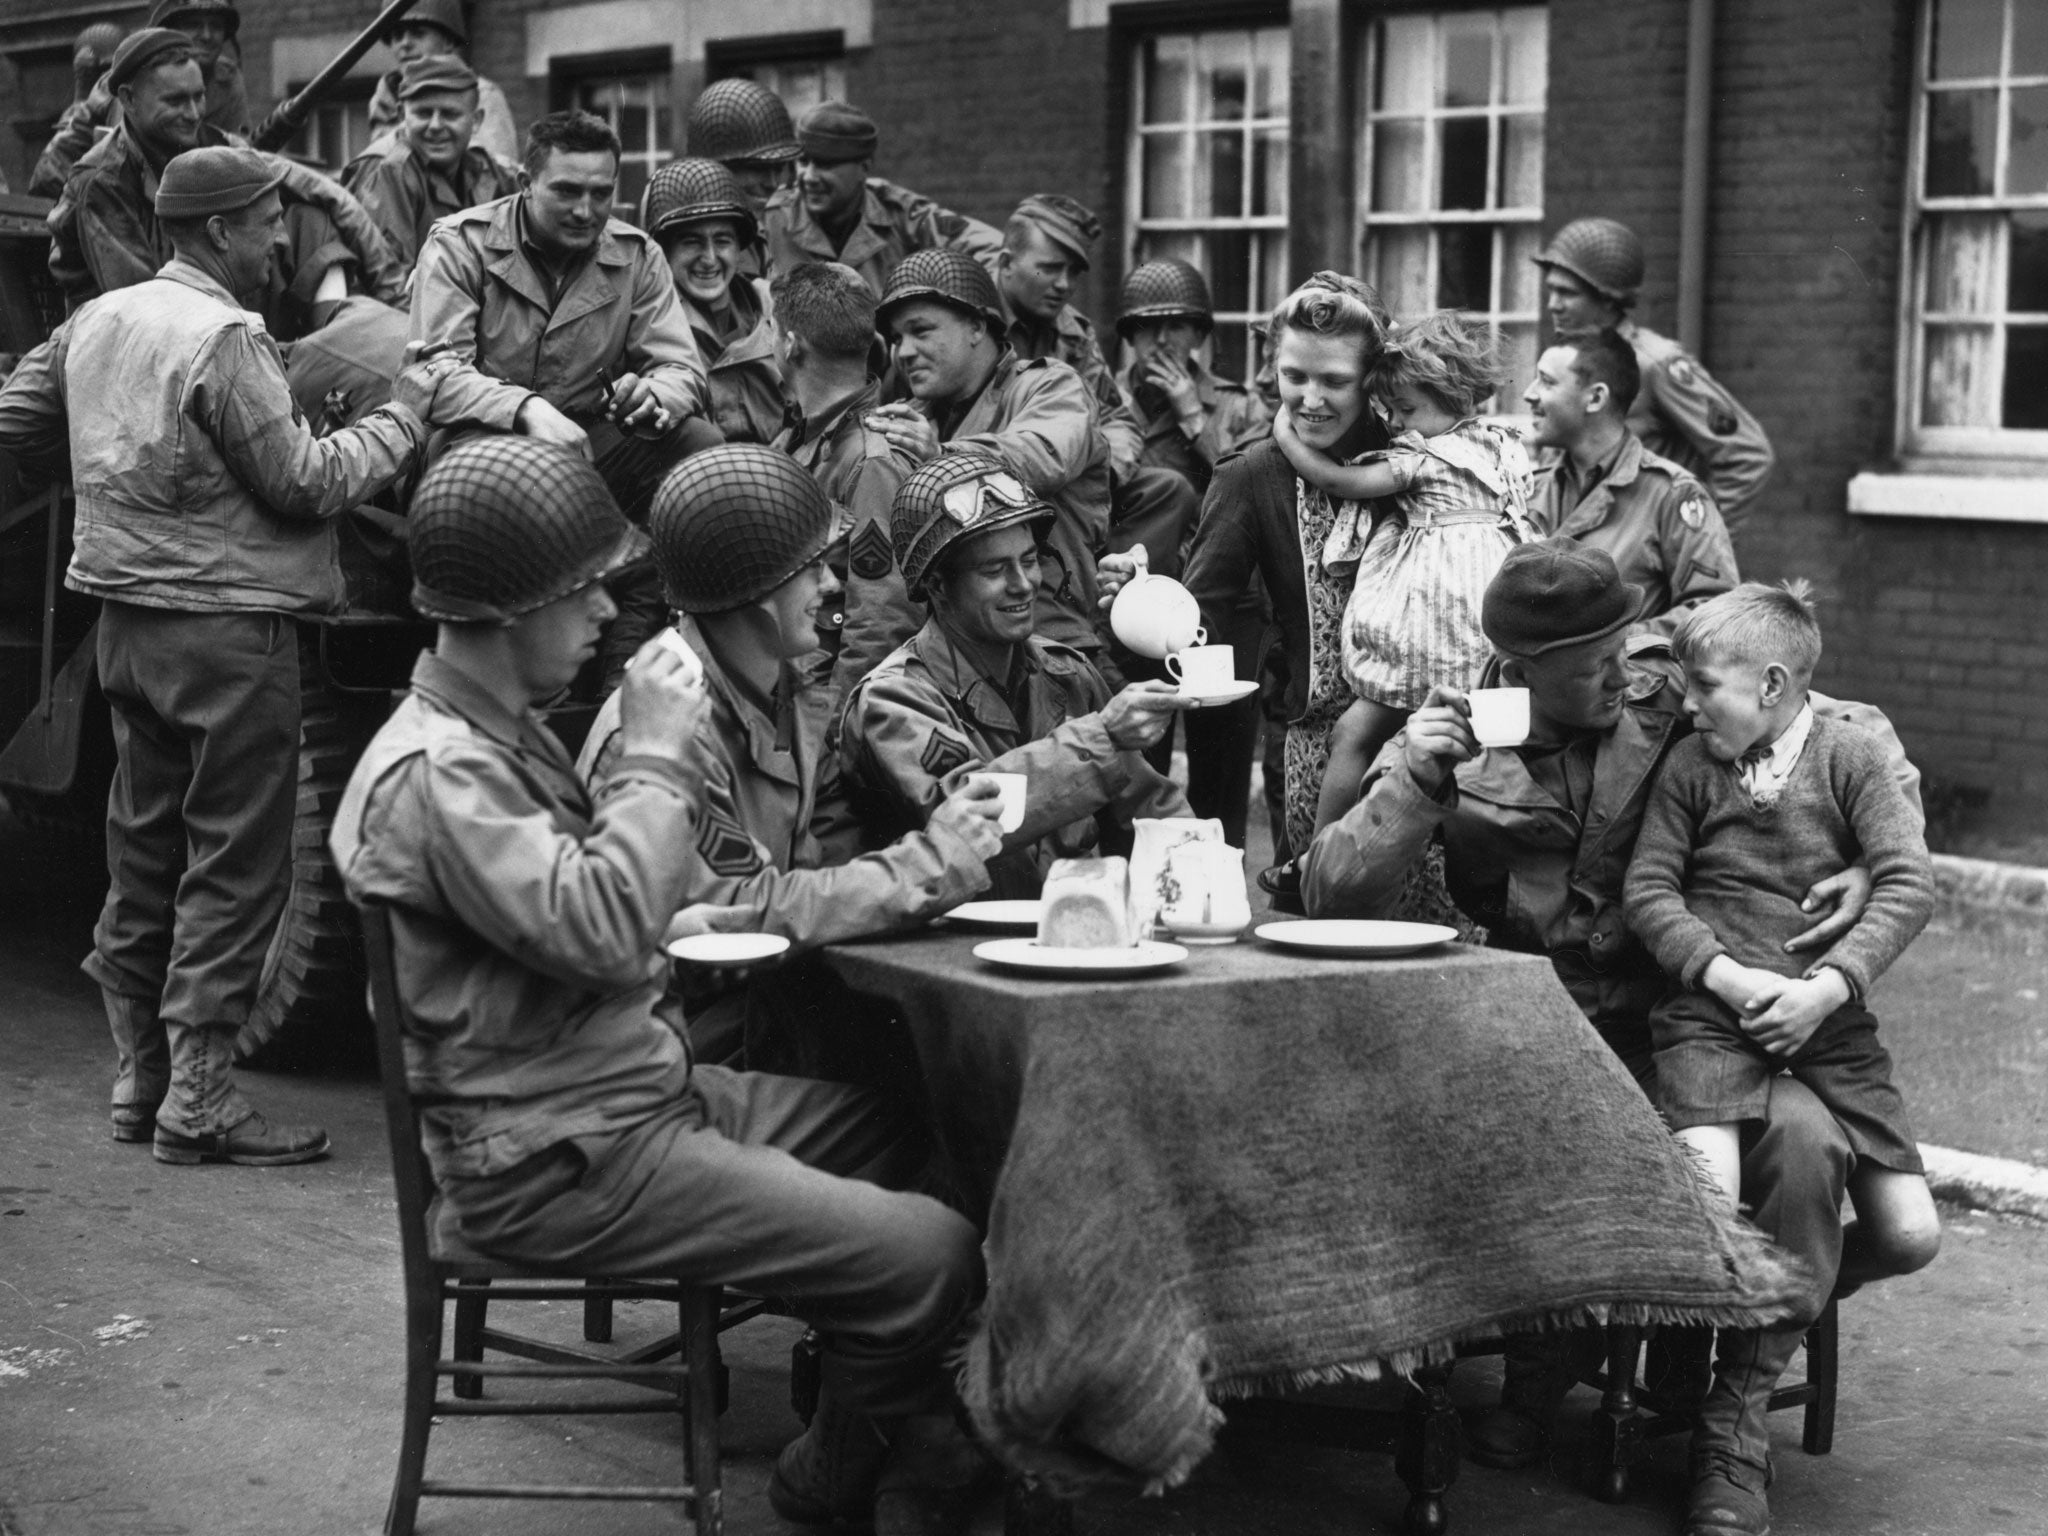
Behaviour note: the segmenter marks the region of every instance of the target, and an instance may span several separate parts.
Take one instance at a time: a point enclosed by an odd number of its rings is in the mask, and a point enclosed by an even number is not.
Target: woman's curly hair
[[[1284,332],[1291,329],[1326,337],[1358,337],[1367,364],[1385,343],[1389,327],[1388,315],[1375,290],[1360,280],[1330,271],[1318,272],[1279,303],[1266,322],[1265,335],[1276,349]]]
[[[1470,416],[1502,386],[1506,372],[1500,365],[1491,326],[1479,317],[1462,310],[1437,310],[1395,325],[1375,361],[1368,387],[1380,399],[1401,387],[1419,389],[1437,400],[1455,417]]]

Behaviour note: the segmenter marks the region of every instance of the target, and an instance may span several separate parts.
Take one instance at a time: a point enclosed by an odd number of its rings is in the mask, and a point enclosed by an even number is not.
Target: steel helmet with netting
[[[730,78],[712,82],[696,98],[686,120],[686,148],[691,155],[729,163],[737,161],[793,162],[800,154],[792,121],[784,102],[774,93],[750,79]]]
[[[914,252],[895,268],[887,281],[877,312],[877,325],[886,335],[891,315],[904,304],[930,298],[987,321],[995,338],[1005,337],[1008,325],[992,277],[978,261],[963,253],[944,247]]]
[[[1127,338],[1134,322],[1159,319],[1184,318],[1198,321],[1205,327],[1213,327],[1213,307],[1208,287],[1200,271],[1190,264],[1174,257],[1146,261],[1132,270],[1122,288],[1117,332]]]
[[[410,556],[414,574],[413,605],[423,617],[444,622],[505,624],[616,572],[646,554],[647,536],[627,522],[594,465],[578,454],[522,436],[494,435],[461,442],[432,463],[414,496],[408,522]]]
[[[1573,275],[1618,306],[1628,308],[1635,303],[1645,276],[1645,261],[1642,243],[1633,230],[1617,221],[1599,216],[1574,220],[1559,231],[1532,259],[1540,267],[1555,266]]]
[[[670,601],[687,614],[708,614],[732,610],[762,597],[817,560],[832,541],[832,508],[818,482],[787,455],[757,444],[729,444],[697,452],[672,469],[655,494],[650,520],[655,560]]]
[[[891,537],[907,589],[915,596],[923,587],[945,549],[957,540],[1020,524],[1028,524],[1041,541],[1055,519],[1054,509],[1015,476],[1006,465],[989,454],[941,452],[907,477],[892,500]]]
[[[751,245],[757,237],[758,225],[732,172],[715,159],[693,157],[669,162],[656,171],[647,188],[642,207],[642,226],[659,240],[667,232],[698,221],[723,218],[735,224],[741,245]]]

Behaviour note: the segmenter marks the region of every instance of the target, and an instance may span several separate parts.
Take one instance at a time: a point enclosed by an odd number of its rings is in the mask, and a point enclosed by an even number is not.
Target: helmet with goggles
[[[916,595],[924,586],[944,550],[958,540],[1017,525],[1027,525],[1041,539],[1054,523],[1055,511],[999,460],[977,453],[942,453],[911,474],[897,492],[892,505],[892,540],[907,588]]]

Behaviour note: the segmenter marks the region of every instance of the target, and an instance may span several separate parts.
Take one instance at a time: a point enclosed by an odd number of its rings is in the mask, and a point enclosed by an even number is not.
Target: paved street
[[[272,1170],[172,1169],[105,1137],[106,1034],[91,986],[77,973],[99,887],[43,845],[0,835],[0,1315],[0,1536],[264,1536],[372,1532],[381,1518],[397,1440],[401,1318],[388,1174],[374,1083],[359,1052],[300,1075],[250,1074],[252,1090],[273,1113],[327,1123],[336,1154],[320,1164]],[[1799,1452],[1797,1414],[1779,1415],[1775,1528],[1785,1536],[2028,1536],[2048,1532],[2048,1228],[1952,1211],[1944,1253],[1925,1275],[1859,1296],[1844,1313],[1842,1406],[1834,1455],[1816,1460]],[[2039,987],[2038,941],[1965,927],[1925,940],[1892,985],[1887,1029],[1930,1138],[2012,1156],[2043,1147]],[[1084,1510],[1083,1536],[1395,1532],[1405,1496],[1382,1455],[1227,1443],[1187,1487],[1163,1499]],[[1663,1441],[1624,1506],[1599,1505],[1582,1494],[1588,1392],[1575,1395],[1554,1465],[1529,1475],[1466,1468],[1451,1498],[1454,1531],[1637,1535],[1673,1531],[1684,1463],[1679,1441]],[[658,1420],[451,1424],[441,1471],[641,1482],[674,1473],[673,1436]],[[789,1326],[770,1319],[728,1338],[735,1406],[724,1423],[732,1530],[744,1536],[783,1532],[763,1495],[772,1453],[796,1428],[785,1402]],[[682,1530],[680,1516],[652,1506],[430,1505],[421,1529],[433,1536]],[[1484,1400],[1494,1369],[1480,1360],[1458,1369],[1460,1401]],[[663,1331],[655,1308],[621,1308],[621,1340]]]

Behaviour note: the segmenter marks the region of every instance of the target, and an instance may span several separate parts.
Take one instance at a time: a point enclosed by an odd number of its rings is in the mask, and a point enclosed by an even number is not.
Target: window
[[[1922,29],[1918,151],[1908,192],[1913,215],[1905,389],[1905,447],[1935,454],[2048,454],[2048,9],[2035,0],[1929,0]]]
[[[755,38],[718,40],[707,45],[708,76],[713,79],[739,77],[751,79],[781,98],[793,119],[823,100],[847,100],[844,31],[833,31],[781,34]]]
[[[1547,14],[1541,6],[1526,7],[1396,15],[1374,22],[1367,41],[1361,208],[1364,274],[1397,317],[1451,306],[1483,314],[1495,325],[1509,376],[1495,408],[1514,411],[1535,367],[1541,275],[1531,259],[1540,246],[1543,205],[1544,110],[1547,75]]]
[[[368,146],[370,139],[369,110],[373,81],[348,81],[315,107],[298,133],[288,142],[287,151],[293,156],[313,162],[332,173],[338,173]],[[306,82],[291,82],[287,94],[296,94]]]
[[[1287,279],[1288,29],[1277,27],[1152,35],[1134,49],[1127,219],[1134,261],[1177,256],[1200,269],[1209,283],[1216,316],[1213,365],[1221,376],[1249,381],[1253,364],[1248,324],[1270,312],[1285,295]]]
[[[636,207],[655,169],[673,158],[669,75],[665,72],[578,76],[570,81],[569,105],[607,119],[621,139],[622,151],[616,206],[622,209]]]

